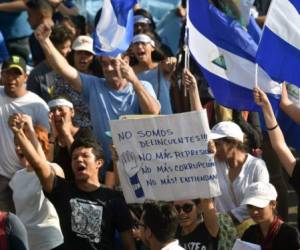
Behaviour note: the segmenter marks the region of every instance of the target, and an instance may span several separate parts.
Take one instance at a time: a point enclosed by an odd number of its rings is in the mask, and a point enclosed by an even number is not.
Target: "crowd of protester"
[[[261,121],[257,113],[234,110],[222,106],[215,100],[207,82],[193,59],[189,58],[189,69],[185,68],[183,39],[186,16],[186,1],[182,1],[176,9],[181,37],[178,41],[172,40],[172,48],[156,31],[156,25],[151,13],[137,4],[134,11],[134,37],[128,50],[117,57],[97,56],[93,49],[92,24],[88,24],[72,0],[1,0],[0,5],[0,60],[1,65],[0,115],[0,249],[33,250],[67,249],[164,250],[175,249],[198,250],[231,250],[237,238],[259,245],[262,250],[300,250],[300,241],[298,230],[286,223],[288,211],[287,178],[299,197],[300,193],[300,165],[293,149],[288,147],[266,94],[256,86],[253,91],[253,100],[261,109],[266,127],[261,126]],[[116,165],[118,156],[111,139],[109,121],[124,115],[138,114],[165,115],[206,109],[211,131],[209,135],[208,151],[214,155],[219,184],[222,193],[219,197],[178,200],[173,202],[147,201],[143,204],[126,204],[121,188]],[[283,84],[280,108],[296,122],[300,124],[300,108],[289,99],[286,85]],[[210,0],[211,4],[244,25],[240,11],[234,0]],[[256,0],[257,23],[262,26],[270,1]],[[176,54],[173,46],[177,42]],[[95,23],[99,20],[99,10]]]

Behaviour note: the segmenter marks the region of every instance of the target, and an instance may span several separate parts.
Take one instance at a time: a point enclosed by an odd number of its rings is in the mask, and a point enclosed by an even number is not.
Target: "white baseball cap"
[[[94,56],[95,54],[95,53],[93,49],[93,39],[91,37],[83,35],[79,36],[74,40],[74,41],[72,45],[72,50],[77,51],[86,51],[92,53]]]
[[[245,193],[245,197],[242,202],[241,205],[252,205],[256,207],[263,208],[267,206],[270,202],[271,201],[276,201],[277,196],[277,192],[275,188],[272,184],[265,182],[256,182],[251,184],[246,188]]]
[[[235,123],[231,121],[224,121],[218,123],[212,128],[210,133],[209,135],[209,139],[212,140],[218,139],[222,138],[227,137],[233,138],[241,142],[245,141],[244,140],[244,134],[240,127]]]

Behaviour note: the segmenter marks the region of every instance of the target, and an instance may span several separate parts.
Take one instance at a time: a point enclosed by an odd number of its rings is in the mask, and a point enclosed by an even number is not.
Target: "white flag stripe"
[[[104,0],[103,6],[102,9],[102,13],[96,29],[97,36],[98,36],[102,47],[101,50],[106,51],[110,51],[115,50],[122,41],[123,38],[126,31],[126,27],[120,26],[117,21],[117,18],[115,14],[110,0]]]
[[[195,58],[200,65],[204,68],[210,72],[239,86],[244,87],[249,89],[253,89],[255,82],[255,64],[252,62],[234,54],[228,51],[218,47],[199,32],[188,19],[188,22],[190,42],[189,47],[193,55],[199,55]],[[276,82],[271,80],[264,70],[258,67],[258,84],[261,89],[268,93],[277,95],[281,95],[281,85]],[[224,57],[227,70],[223,69],[219,66],[218,66],[211,62],[221,56]]]
[[[290,1],[286,0],[274,0],[271,4],[268,16],[266,20],[266,25],[272,32],[276,34],[283,39],[288,43],[300,50],[300,16],[297,10]]]

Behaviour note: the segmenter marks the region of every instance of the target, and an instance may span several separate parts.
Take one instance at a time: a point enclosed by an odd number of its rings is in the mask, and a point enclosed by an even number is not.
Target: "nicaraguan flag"
[[[256,111],[260,109],[254,102],[252,92],[255,82],[255,59],[257,48],[257,44],[238,22],[229,17],[209,3],[208,0],[189,0],[189,10],[187,23],[189,32],[189,47],[192,55],[199,65],[212,90],[217,102],[227,107],[242,110]],[[258,66],[258,81],[259,87],[267,93],[271,102],[273,107],[277,107],[281,93],[281,85],[271,80],[269,76]]]
[[[94,43],[94,50],[97,55],[108,56],[114,57],[121,53],[126,51],[131,43],[133,35],[133,28],[134,24],[133,15],[133,7],[136,3],[136,0],[104,0],[102,8],[102,12],[100,18],[93,35]]]
[[[260,40],[262,35],[262,31],[258,24],[257,23],[255,19],[252,15],[250,15],[249,20],[249,22],[247,26],[247,30],[250,35],[257,44],[258,44]]]
[[[266,20],[261,42],[260,42],[257,54],[257,61],[266,71],[274,79],[281,82],[286,81],[300,86],[300,76],[299,72],[300,66],[300,0],[273,0],[270,7]]]

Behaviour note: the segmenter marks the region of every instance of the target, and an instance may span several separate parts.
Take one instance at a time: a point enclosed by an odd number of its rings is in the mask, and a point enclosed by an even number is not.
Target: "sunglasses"
[[[176,211],[177,209],[178,215],[181,211],[181,210],[185,213],[190,213],[192,210],[194,206],[195,205],[190,203],[186,203],[181,206],[179,205],[175,205]]]

